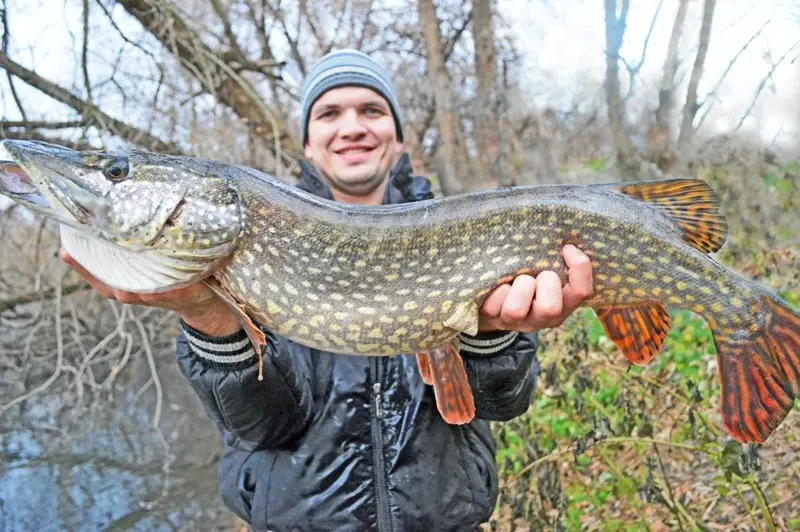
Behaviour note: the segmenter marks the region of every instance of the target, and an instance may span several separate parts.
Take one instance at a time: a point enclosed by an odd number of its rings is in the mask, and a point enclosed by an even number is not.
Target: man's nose
[[[340,130],[340,134],[345,137],[349,137],[360,136],[366,133],[367,130],[358,113],[353,109],[349,109],[341,115]]]

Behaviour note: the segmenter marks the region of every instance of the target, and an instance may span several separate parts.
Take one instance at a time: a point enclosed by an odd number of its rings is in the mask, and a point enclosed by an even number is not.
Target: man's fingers
[[[581,303],[593,293],[593,279],[591,262],[590,258],[576,247],[568,243],[561,252],[568,270],[568,283],[563,290],[563,305],[565,310],[571,312],[580,306]]]
[[[543,271],[536,277],[536,294],[531,311],[530,316],[534,323],[541,324],[545,327],[561,315],[563,310],[562,290],[561,281],[558,275],[552,271]]]
[[[496,318],[500,315],[506,298],[511,289],[511,284],[503,284],[494,289],[485,300],[481,307],[481,313],[490,318]]]
[[[501,314],[501,319],[505,322],[514,322],[523,320],[529,314],[536,290],[536,281],[532,276],[523,274],[516,277],[513,281],[510,289],[503,303]]]

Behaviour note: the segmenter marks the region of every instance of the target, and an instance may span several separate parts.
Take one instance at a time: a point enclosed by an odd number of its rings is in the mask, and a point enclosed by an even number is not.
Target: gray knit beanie
[[[314,103],[328,90],[344,86],[357,86],[369,88],[382,95],[389,105],[394,117],[398,139],[403,140],[401,116],[395,86],[389,75],[375,62],[367,55],[357,50],[351,49],[344,49],[327,54],[313,65],[303,82],[301,90],[301,130],[302,146],[307,143],[307,129],[310,111]]]

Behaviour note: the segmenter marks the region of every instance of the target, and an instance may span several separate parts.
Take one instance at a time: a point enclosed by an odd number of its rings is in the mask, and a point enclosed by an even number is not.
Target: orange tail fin
[[[762,323],[751,325],[750,329],[725,336],[713,331],[717,351],[722,391],[721,403],[723,424],[732,437],[741,442],[764,442],[792,410],[794,399],[800,397],[800,316],[772,296],[766,295],[759,299],[759,315],[763,316]]]
[[[467,424],[474,418],[475,410],[473,397],[461,356],[455,346],[451,342],[427,351],[430,371],[429,377],[432,381],[438,410],[446,422],[450,424]],[[427,377],[423,371],[423,380]]]

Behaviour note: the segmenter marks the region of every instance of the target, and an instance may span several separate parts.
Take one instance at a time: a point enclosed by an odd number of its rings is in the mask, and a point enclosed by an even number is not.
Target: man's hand
[[[112,288],[94,277],[62,248],[60,252],[60,258],[79,273],[101,297],[114,300],[126,304],[157,307],[177,312],[188,325],[209,336],[226,336],[239,330],[240,325],[237,319],[227,306],[212,290],[202,283],[198,283],[165,292],[153,294],[140,294]]]
[[[519,275],[510,283],[503,284],[494,289],[484,302],[480,310],[479,332],[487,332],[497,330],[513,330],[525,333],[560,326],[572,312],[578,308],[593,292],[593,279],[590,259],[574,245],[566,245],[561,252],[568,270],[568,283],[562,288],[558,275],[551,271],[543,271],[535,278],[529,275]]]

